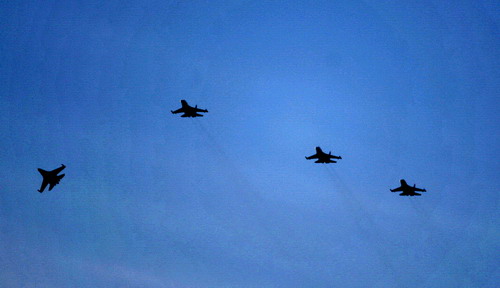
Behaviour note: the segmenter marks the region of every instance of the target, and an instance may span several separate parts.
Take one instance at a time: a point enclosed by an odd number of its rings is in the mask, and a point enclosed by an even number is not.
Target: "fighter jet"
[[[181,117],[201,117],[205,116],[196,112],[203,112],[205,113],[209,111],[205,109],[201,109],[197,108],[197,104],[195,107],[191,107],[186,101],[187,100],[181,100],[182,106],[182,107],[174,111],[170,111],[174,114],[180,113],[184,113]]]
[[[404,179],[402,179],[400,180],[401,186],[399,187],[394,189],[390,189],[391,192],[397,192],[401,191],[403,192],[398,195],[403,196],[422,196],[420,195],[422,194],[414,192],[417,191],[426,192],[426,190],[424,189],[416,188],[415,185],[412,187],[408,185]]]
[[[331,154],[331,150],[328,155],[322,151],[320,147],[316,147],[316,154],[313,155],[308,157],[304,157],[308,160],[313,159],[319,159],[314,163],[337,163],[337,161],[331,160],[332,158],[335,159],[342,159],[342,157],[340,156],[335,156]]]
[[[37,191],[41,193],[42,193],[46,187],[46,186],[50,184],[49,189],[50,192],[57,183],[58,185],[60,181],[65,175],[66,174],[58,175],[57,174],[67,167],[63,164],[61,164],[62,166],[54,170],[50,171],[46,171],[42,169],[38,168],[38,170],[43,177],[43,181],[40,190]]]

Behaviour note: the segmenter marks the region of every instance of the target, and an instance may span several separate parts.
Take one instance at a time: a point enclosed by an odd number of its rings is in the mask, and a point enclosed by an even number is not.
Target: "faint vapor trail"
[[[192,119],[199,130],[201,130],[205,137],[211,149],[222,157],[224,161],[230,163],[234,168],[234,166],[227,155],[225,151],[216,139],[205,125],[199,121],[195,121],[198,119]]]
[[[227,170],[229,175],[234,182],[246,188],[241,190],[247,192],[246,196],[251,198],[245,203],[249,204],[254,201],[254,205],[257,199],[259,203],[264,201],[256,189],[244,175],[241,170],[228,155],[223,147],[220,143],[207,127],[200,121],[194,121],[197,128],[205,138],[206,143],[212,151],[213,151],[219,156],[220,160],[224,162],[224,166]]]
[[[339,191],[343,197],[349,204],[352,215],[356,215],[357,221],[355,221],[357,227],[359,231],[363,234],[363,238],[368,239],[372,239],[367,230],[362,227],[361,223],[360,218],[368,225],[373,229],[377,226],[375,224],[366,213],[362,213],[366,210],[361,203],[355,195],[352,190],[348,188],[348,187],[342,179],[337,173],[333,167],[327,166],[327,171],[331,178],[334,183],[338,184],[339,188],[337,191]],[[380,261],[385,267],[392,275],[394,280],[399,287],[406,287],[401,280],[398,273],[391,263],[390,258],[383,249],[378,248],[378,246],[372,244],[378,257]],[[371,241],[367,241],[371,243],[382,242],[380,241]],[[357,210],[360,213],[356,213]]]
[[[417,204],[416,201],[420,201],[420,199],[413,199],[413,197],[409,196],[407,196],[411,198],[409,201],[413,209],[416,213],[419,218],[424,220],[421,223],[425,226],[428,232],[434,234],[436,233],[436,230],[430,215],[430,212],[425,209],[422,205],[424,203],[419,203],[420,205]]]
[[[426,223],[427,221],[428,226],[432,226],[432,222],[430,218],[429,214],[426,210],[425,212],[423,207],[416,204],[415,201],[420,201],[416,199],[412,199],[415,197],[408,196],[406,196],[410,198],[410,204],[417,213],[418,214],[420,214],[421,218],[425,219]]]

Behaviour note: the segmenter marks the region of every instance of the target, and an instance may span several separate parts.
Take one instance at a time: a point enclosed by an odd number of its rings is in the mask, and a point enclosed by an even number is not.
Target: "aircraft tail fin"
[[[185,108],[189,106],[186,100],[181,100],[182,107]]]

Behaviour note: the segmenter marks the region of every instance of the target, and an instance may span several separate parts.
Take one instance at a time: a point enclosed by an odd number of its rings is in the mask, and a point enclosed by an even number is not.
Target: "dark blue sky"
[[[498,228],[499,122],[499,1],[131,1],[5,1],[0,4],[0,163],[2,170],[0,204],[0,287],[447,287],[494,287],[498,286],[499,232]],[[37,193],[42,179],[35,168],[55,169],[64,162],[66,177],[51,192]],[[210,111],[204,118],[184,119],[169,112],[180,107],[181,98]],[[303,158],[312,154],[316,145],[343,157],[336,165],[317,165]],[[403,179],[429,191],[421,197],[401,197],[389,191]]]

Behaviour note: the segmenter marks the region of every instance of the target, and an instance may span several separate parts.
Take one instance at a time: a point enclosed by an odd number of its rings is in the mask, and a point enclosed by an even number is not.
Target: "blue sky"
[[[499,4],[493,1],[189,1],[8,1],[0,4],[0,140],[2,177],[0,199],[0,285],[10,287],[497,287],[498,283],[499,235],[498,225],[499,61]],[[37,193],[42,178],[35,168],[54,169],[64,162],[66,177],[51,192]],[[318,146],[344,158],[335,165],[318,165],[304,159]],[[204,118],[184,119],[169,112],[180,107],[180,99],[209,110]],[[400,197],[388,189],[397,187],[401,178],[429,191],[421,197]]]

